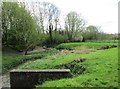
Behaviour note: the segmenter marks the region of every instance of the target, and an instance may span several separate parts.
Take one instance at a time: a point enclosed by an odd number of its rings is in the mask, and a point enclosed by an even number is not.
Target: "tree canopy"
[[[116,39],[118,38],[114,35],[110,35],[103,32],[102,32],[98,26],[91,25],[87,26],[86,25],[85,21],[81,15],[74,11],[69,12],[65,17],[65,19],[63,19],[63,22],[59,22],[61,21],[60,13],[61,13],[58,7],[51,3],[47,2],[37,2],[33,3],[23,2],[3,2],[2,5],[2,40],[3,46],[9,47],[19,51],[24,51],[26,55],[29,49],[33,49],[37,46],[53,46],[60,43],[67,42],[77,41],[94,40]],[[64,27],[63,25],[64,23]]]
[[[33,46],[37,44],[38,38],[38,32],[36,30],[36,24],[35,24],[33,19],[31,15],[19,4],[15,2],[14,3],[8,2],[3,2],[2,9],[2,25],[3,35],[2,40],[3,38],[3,44],[4,46],[8,46],[18,50],[24,50],[26,53],[28,49]]]

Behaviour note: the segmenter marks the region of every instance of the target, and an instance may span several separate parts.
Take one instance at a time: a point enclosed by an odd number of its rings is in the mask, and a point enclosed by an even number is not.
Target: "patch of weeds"
[[[108,46],[109,45],[103,46],[102,46],[96,50],[102,50],[112,48],[114,48],[118,46],[116,45],[112,44],[114,45]]]
[[[82,63],[81,65],[80,63],[85,61],[87,59],[83,58],[78,59],[72,61],[72,62],[65,64],[63,64],[55,66],[55,68],[59,69],[57,68],[62,69],[70,69],[71,73],[73,76],[78,75],[84,73],[85,69],[85,67]]]
[[[67,51],[76,50],[73,48],[56,48],[56,49],[61,51],[62,50],[69,50]]]

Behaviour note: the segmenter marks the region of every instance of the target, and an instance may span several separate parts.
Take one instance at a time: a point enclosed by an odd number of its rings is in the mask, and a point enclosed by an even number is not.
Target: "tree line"
[[[29,49],[33,49],[37,46],[45,46],[50,47],[56,45],[60,43],[67,42],[72,42],[77,41],[81,42],[81,41],[85,42],[87,40],[100,40],[113,39],[117,39],[117,36],[114,34],[108,34],[101,31],[100,32],[100,27],[94,26],[92,25],[86,26],[85,20],[76,12],[74,11],[69,12],[65,17],[64,20],[64,26],[61,26],[60,18],[61,12],[54,4],[47,2],[23,2],[3,2],[2,5],[2,42],[3,46],[12,48],[13,49],[20,51],[24,51],[26,55]]]

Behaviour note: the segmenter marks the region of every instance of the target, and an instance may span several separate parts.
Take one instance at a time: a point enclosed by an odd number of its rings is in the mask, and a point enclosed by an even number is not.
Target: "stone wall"
[[[54,79],[66,78],[70,76],[70,70],[68,69],[48,69],[46,70],[12,70],[10,73],[10,81],[11,89],[15,89],[19,88],[23,89],[22,88],[28,89],[26,88],[31,89],[35,88],[34,87],[38,82],[39,81],[43,81],[49,79],[55,80]]]

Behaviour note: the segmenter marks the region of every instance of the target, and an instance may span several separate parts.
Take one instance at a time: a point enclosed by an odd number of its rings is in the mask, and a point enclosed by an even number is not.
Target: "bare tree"
[[[75,12],[71,12],[67,14],[65,21],[65,29],[67,33],[67,35],[70,41],[72,41],[75,37],[78,31],[82,29],[85,24],[84,20],[79,16],[81,15],[79,15]]]
[[[57,30],[57,25],[58,19],[60,12],[56,6],[51,3],[45,2],[43,4],[45,14],[46,14],[48,25],[48,31],[50,39],[50,42],[52,45],[53,41],[53,35],[52,35],[54,28],[54,21],[55,23],[55,30]]]

